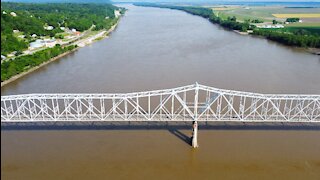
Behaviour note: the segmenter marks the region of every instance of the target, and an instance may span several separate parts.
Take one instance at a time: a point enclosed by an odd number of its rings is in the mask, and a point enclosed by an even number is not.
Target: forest
[[[35,34],[38,36],[48,36],[53,37],[58,33],[62,32],[61,27],[67,27],[71,29],[75,29],[78,31],[84,31],[95,25],[93,30],[99,30],[104,28],[109,29],[114,23],[115,16],[114,10],[120,9],[110,4],[83,4],[57,3],[45,4],[19,3],[1,2],[1,54],[5,55],[13,51],[17,51],[25,49],[31,40],[31,35]],[[25,35],[25,39],[21,40],[14,35],[13,30],[18,30]],[[46,30],[43,26],[52,26],[53,30]],[[10,13],[14,12],[15,16]]]

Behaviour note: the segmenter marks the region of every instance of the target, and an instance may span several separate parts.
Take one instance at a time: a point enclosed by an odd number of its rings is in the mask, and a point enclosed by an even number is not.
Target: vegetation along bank
[[[166,8],[184,11],[191,14],[196,15],[209,19],[213,23],[218,24],[225,28],[242,32],[246,32],[250,34],[264,37],[273,41],[275,41],[285,45],[298,47],[309,48],[320,48],[320,33],[309,31],[309,29],[283,29],[273,28],[265,29],[259,28],[251,23],[256,23],[260,20],[245,21],[241,22],[236,20],[238,19],[234,16],[232,17],[222,18],[217,16],[211,8],[201,7],[183,6],[167,5],[163,4],[145,3],[135,3],[134,5],[140,6],[153,7]],[[288,21],[296,21],[296,18],[289,18]],[[273,24],[277,24],[278,22],[274,20]]]
[[[77,47],[81,47],[103,37],[114,29],[121,15],[126,10],[109,4],[96,4],[60,3],[44,4],[22,3],[1,2],[1,85],[7,84],[3,82],[7,81],[11,78],[31,70],[46,62],[51,62],[52,58],[56,59],[59,55],[74,51]]]

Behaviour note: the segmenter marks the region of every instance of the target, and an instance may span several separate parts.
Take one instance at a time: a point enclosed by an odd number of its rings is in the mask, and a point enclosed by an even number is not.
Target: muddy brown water
[[[319,56],[309,54],[301,50],[280,45],[264,39],[238,35],[210,23],[205,19],[178,11],[163,9],[138,7],[127,5],[128,11],[110,37],[83,48],[28,75],[1,88],[2,95],[29,93],[98,93],[139,91],[175,87],[198,82],[205,85],[221,88],[267,93],[293,93],[320,94],[320,63]],[[125,129],[50,129],[30,129],[19,127],[12,130],[1,129],[1,177],[5,179],[320,179],[320,128],[311,129],[287,128],[265,129],[228,129],[227,124],[222,128],[207,129],[201,124],[199,134],[200,149],[193,150],[187,142],[192,133],[190,129],[178,129],[174,132],[164,129],[133,128]]]

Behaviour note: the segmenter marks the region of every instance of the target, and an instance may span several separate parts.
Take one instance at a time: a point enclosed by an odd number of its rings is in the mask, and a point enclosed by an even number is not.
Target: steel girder
[[[263,94],[220,89],[197,84],[170,89],[141,92],[110,94],[30,94],[3,96],[1,98],[1,122],[35,122],[58,121],[164,121],[229,121],[252,122],[320,122],[320,95],[296,95],[274,94]]]

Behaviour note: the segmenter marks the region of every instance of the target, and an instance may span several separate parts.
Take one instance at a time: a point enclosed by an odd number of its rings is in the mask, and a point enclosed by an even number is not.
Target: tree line
[[[309,47],[320,48],[320,36],[312,35],[307,35],[292,33],[287,33],[276,31],[260,29],[257,29],[253,31],[254,36],[255,35],[257,35],[265,37],[268,39],[279,42],[286,45],[301,47]]]
[[[209,19],[211,22],[219,24],[224,27],[229,29],[242,31],[246,31],[249,29],[253,29],[254,26],[249,24],[248,22],[243,23],[236,21],[236,17],[229,17],[225,20],[219,17],[214,14],[212,9],[202,7],[182,6],[166,5],[150,3],[134,3],[134,5],[140,6],[153,7],[166,8],[178,10],[181,10],[191,14],[200,16]]]
[[[53,46],[55,47],[39,51],[30,55],[22,56],[16,58],[12,60],[6,61],[1,63],[1,82],[7,80],[13,76],[21,73],[39,65],[51,59],[52,58],[57,56],[63,53],[71,50],[77,47],[76,45],[73,45],[65,47],[61,47],[60,45]]]
[[[95,25],[93,30],[108,29],[117,21],[114,14],[114,10],[119,10],[123,13],[123,9],[119,9],[119,8],[110,4],[81,4],[59,3],[44,4],[24,3],[1,2],[1,54],[5,55],[10,52],[25,49],[28,43],[32,41],[32,35],[35,34],[38,36],[48,36],[53,37],[58,33],[63,32],[59,27],[67,27],[71,29],[75,29],[78,31],[84,31]],[[25,36],[25,40],[20,40],[14,36],[13,30],[20,30]],[[44,29],[44,26],[52,26],[53,30],[48,30]],[[10,12],[14,12],[17,16],[12,16]]]
[[[249,21],[241,22],[237,21],[236,17],[228,17],[227,19],[223,19],[215,15],[212,9],[207,8],[203,7],[176,6],[158,4],[150,3],[136,3],[133,5],[152,7],[167,8],[185,11],[191,14],[201,16],[208,19],[212,22],[220,25],[228,29],[241,31],[246,32],[249,30],[253,30],[253,35],[262,36],[268,39],[290,46],[304,47],[308,47],[319,48],[320,46],[320,35],[316,33],[312,33],[306,29],[301,28],[301,29],[294,31],[288,31],[284,30],[280,31],[275,29],[262,29],[258,28],[254,25],[251,25]],[[279,22],[273,22],[275,24]],[[257,20],[253,23],[258,22]],[[296,18],[292,20],[297,20]]]

